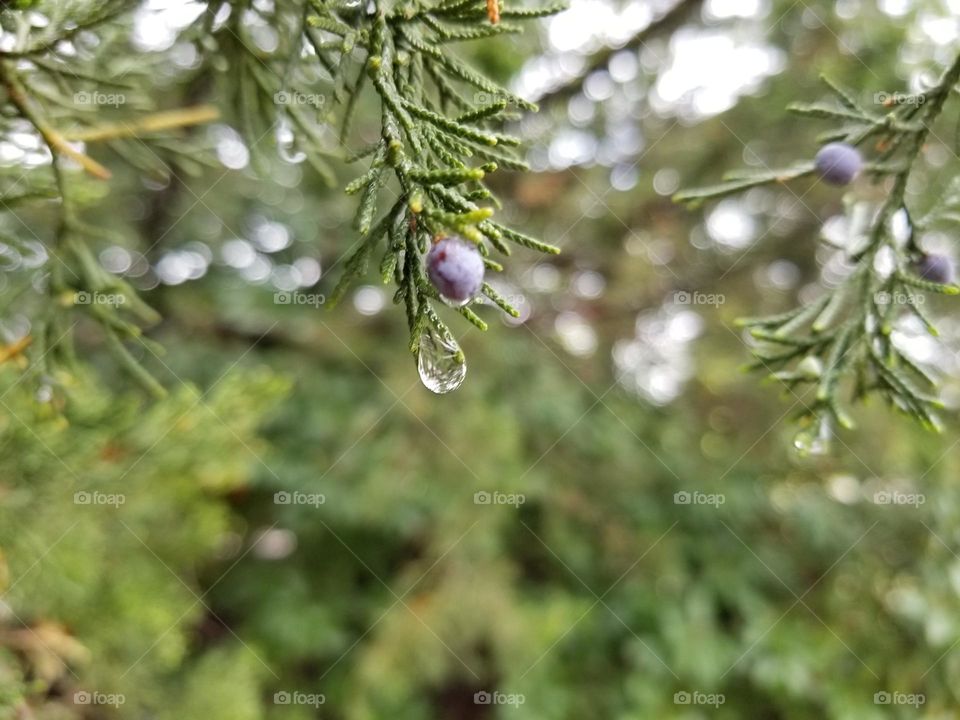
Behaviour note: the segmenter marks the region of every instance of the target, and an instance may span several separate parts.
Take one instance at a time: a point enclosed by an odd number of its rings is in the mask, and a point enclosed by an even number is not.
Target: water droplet
[[[441,293],[438,293],[440,300],[450,307],[455,308],[460,308],[470,304],[474,300],[473,296],[460,300],[453,299],[446,296]]]
[[[832,422],[822,418],[817,424],[816,428],[809,428],[801,430],[794,438],[793,445],[797,452],[802,456],[822,456],[829,453],[833,434]]]
[[[427,330],[421,335],[418,359],[418,369],[421,380],[425,387],[434,393],[443,394],[457,389],[462,383],[466,374],[466,363],[456,342],[442,338],[432,330]]]
[[[300,164],[307,158],[307,154],[304,152],[295,148],[292,144],[287,145],[278,145],[278,154],[283,160],[292,164]]]

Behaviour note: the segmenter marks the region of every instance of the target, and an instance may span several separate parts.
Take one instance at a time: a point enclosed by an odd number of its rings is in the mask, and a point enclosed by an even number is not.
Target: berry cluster
[[[815,171],[823,181],[836,186],[845,186],[854,181],[863,168],[863,160],[859,151],[851,144],[840,142],[833,142],[824,145],[816,155],[814,161]],[[914,267],[918,276],[926,280],[943,285],[952,284],[954,277],[952,262],[948,257],[937,254],[922,254],[916,261]]]
[[[931,130],[960,80],[960,54],[922,96],[908,96],[913,102],[892,104],[883,114],[861,103],[855,94],[822,77],[833,100],[790,104],[789,111],[799,116],[836,122],[815,157],[780,168],[751,169],[729,172],[718,184],[678,192],[673,199],[692,207],[764,185],[778,185],[812,176],[832,186],[847,186],[866,174],[875,186],[870,195],[868,225],[843,247],[852,269],[838,286],[825,288],[821,295],[782,313],[740,320],[756,342],[754,369],[763,370],[788,387],[814,387],[817,393],[798,418],[802,430],[795,445],[805,453],[823,452],[837,427],[851,428],[854,420],[846,413],[842,396],[848,392],[855,401],[879,394],[894,408],[911,416],[928,429],[940,430],[942,402],[936,395],[939,380],[911,357],[909,348],[895,342],[894,330],[901,315],[913,315],[933,336],[937,332],[916,293],[959,295],[952,259],[925,251],[919,242],[931,229],[960,222],[960,178],[956,178],[923,214],[908,205],[908,187],[932,134]],[[905,239],[896,229],[900,219],[906,218],[908,234]],[[880,271],[882,258],[894,260],[891,272]],[[872,147],[876,154],[868,160],[861,155],[860,147]],[[889,302],[892,295],[905,298],[905,302]]]

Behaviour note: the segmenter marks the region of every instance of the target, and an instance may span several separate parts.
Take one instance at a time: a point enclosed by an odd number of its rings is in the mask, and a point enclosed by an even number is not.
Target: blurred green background
[[[671,204],[670,194],[745,164],[776,166],[813,155],[821,125],[785,114],[788,102],[822,98],[821,71],[866,98],[918,88],[957,52],[960,5],[939,1],[688,0],[663,23],[664,3],[574,0],[569,11],[514,38],[463,49],[494,75],[541,101],[541,113],[518,124],[538,173],[495,178],[513,225],[564,248],[558,259],[516,252],[497,287],[523,309],[521,322],[500,322],[496,307],[480,310],[492,327],[485,335],[452,317],[470,364],[463,388],[442,397],[423,389],[408,351],[403,313],[373,274],[333,313],[322,307],[352,237],[353,200],[323,186],[310,167],[287,155],[255,174],[231,125],[229,67],[186,62],[157,77],[153,92],[172,108],[202,99],[223,102],[225,122],[192,131],[224,160],[195,179],[180,172],[160,183],[93,153],[117,172],[108,196],[91,198],[85,212],[112,220],[118,233],[95,248],[104,266],[128,277],[165,318],[150,334],[167,352],[140,348],[140,358],[172,392],[168,400],[148,401],[119,373],[92,323],[76,326],[87,372],[72,378],[26,378],[12,360],[0,365],[0,718],[431,719],[960,717],[960,498],[955,420],[942,436],[930,436],[878,404],[857,409],[858,430],[839,435],[829,455],[803,458],[794,453],[792,419],[806,400],[742,372],[750,345],[734,318],[787,309],[836,279],[842,261],[818,236],[842,231],[844,211],[877,189],[857,187],[849,197],[823,186],[759,189],[692,213]],[[959,403],[957,323],[948,300],[929,300],[943,332],[934,342],[907,325],[899,330],[920,361],[942,372],[949,409]],[[44,269],[7,253],[0,277],[0,339],[10,346],[31,332],[30,285]],[[953,101],[910,191],[918,202],[957,172]],[[4,232],[51,237],[50,217],[27,206],[1,218]],[[183,58],[196,41],[173,31],[143,39],[131,51]],[[147,2],[130,22],[163,24],[178,3]],[[376,134],[379,120],[373,105],[361,106],[357,121]],[[955,238],[930,237],[928,246],[953,253]],[[3,162],[25,162],[7,146]]]

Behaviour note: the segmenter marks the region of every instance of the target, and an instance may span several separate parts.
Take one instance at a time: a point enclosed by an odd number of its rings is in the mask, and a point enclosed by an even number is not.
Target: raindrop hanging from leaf
[[[421,380],[425,387],[434,393],[443,394],[456,390],[462,383],[466,374],[466,361],[460,348],[455,341],[441,337],[430,328],[421,334],[418,356],[418,369]]]

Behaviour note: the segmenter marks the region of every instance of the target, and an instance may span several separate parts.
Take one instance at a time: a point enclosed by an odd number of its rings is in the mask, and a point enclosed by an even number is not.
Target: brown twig
[[[652,21],[621,46],[605,48],[589,57],[583,70],[577,75],[543,94],[537,101],[541,105],[573,95],[581,88],[583,83],[590,74],[607,66],[613,55],[625,50],[633,50],[641,47],[648,41],[658,35],[671,33],[693,16],[703,6],[703,0],[679,0],[671,9]]]
[[[37,110],[15,72],[11,63],[3,61],[0,65],[0,79],[7,90],[9,99],[24,118],[30,122],[40,134],[51,151],[56,163],[56,155],[62,155],[73,160],[92,176],[105,180],[111,177],[110,170],[88,156],[72,147],[63,135],[49,124]]]
[[[219,110],[210,104],[154,113],[129,122],[117,122],[68,133],[66,138],[74,141],[95,142],[126,137],[137,137],[141,135],[177,128],[201,124],[217,120],[220,116]]]

